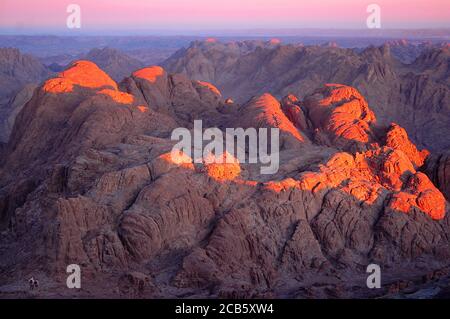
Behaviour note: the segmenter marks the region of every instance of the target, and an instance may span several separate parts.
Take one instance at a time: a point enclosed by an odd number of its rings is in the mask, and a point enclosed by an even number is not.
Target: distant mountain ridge
[[[135,70],[143,67],[144,65],[141,61],[137,60],[118,50],[107,47],[102,48],[95,48],[89,51],[83,58],[84,59],[94,62],[113,78],[113,79],[117,81],[121,81],[124,77],[129,75]]]
[[[39,83],[47,77],[51,75],[51,72],[36,58],[28,54],[22,54],[17,48],[0,48],[0,105],[5,103],[9,99],[13,97],[25,84],[32,83]]]
[[[39,59],[55,72],[59,72],[63,70],[74,61],[83,59],[91,61],[102,67],[102,69],[108,73],[114,80],[119,81],[136,69],[143,67],[144,63],[139,60],[132,57],[120,50],[109,47],[102,47],[98,48],[94,48],[83,54],[74,55],[64,54],[42,58]]]

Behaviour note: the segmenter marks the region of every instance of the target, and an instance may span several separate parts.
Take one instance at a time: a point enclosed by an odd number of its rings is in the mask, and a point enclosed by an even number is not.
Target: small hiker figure
[[[35,287],[35,281],[34,277],[31,277],[28,281],[30,290],[33,290]]]

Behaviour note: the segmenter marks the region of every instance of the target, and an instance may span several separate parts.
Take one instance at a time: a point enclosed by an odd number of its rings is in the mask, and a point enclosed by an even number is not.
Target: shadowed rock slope
[[[52,74],[39,60],[30,55],[21,53],[18,49],[10,48],[0,48],[0,142],[7,143],[16,115],[23,106],[30,99],[36,85]]]

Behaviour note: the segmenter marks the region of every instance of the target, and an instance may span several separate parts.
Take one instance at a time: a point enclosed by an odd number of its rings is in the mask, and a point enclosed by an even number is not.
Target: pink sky
[[[366,28],[366,8],[368,4],[375,3],[381,7],[382,28],[411,28],[450,27],[450,0],[442,0],[319,0],[312,1],[294,0],[138,0],[0,0],[0,28],[23,30],[39,28],[52,29],[65,29],[67,15],[66,8],[69,3],[80,4],[82,16],[82,30],[119,29],[144,29],[148,28],[182,30],[187,29],[219,29],[264,28],[274,29],[281,28]]]

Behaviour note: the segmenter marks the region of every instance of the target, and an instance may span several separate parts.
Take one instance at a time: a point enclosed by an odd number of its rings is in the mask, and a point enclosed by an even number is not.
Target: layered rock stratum
[[[259,94],[241,105],[229,100],[213,84],[170,73],[158,66],[138,69],[118,84],[91,61],[77,61],[64,71],[40,85],[18,115],[9,141],[2,153],[0,175],[0,295],[25,297],[24,286],[29,275],[39,278],[42,284],[38,296],[146,297],[297,298],[382,296],[405,287],[414,288],[445,274],[450,256],[450,221],[448,205],[444,194],[448,194],[448,161],[414,145],[408,136],[410,132],[395,123],[379,123],[371,105],[357,89],[343,84],[319,85],[303,98],[290,94],[279,100],[269,93]],[[171,131],[179,126],[191,129],[196,119],[202,119],[205,127],[280,128],[280,168],[275,174],[261,175],[260,165],[237,161],[214,163],[208,160],[195,164],[187,154],[172,155]],[[77,263],[82,268],[82,290],[76,293],[66,287],[66,266]],[[368,290],[366,267],[372,263],[380,264],[383,272],[383,289]]]

